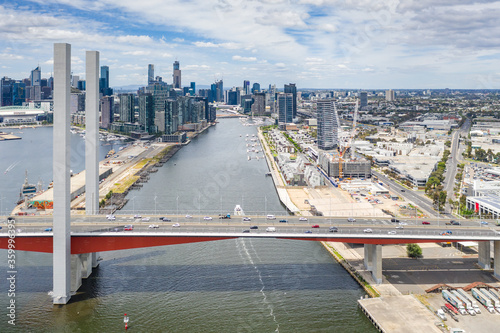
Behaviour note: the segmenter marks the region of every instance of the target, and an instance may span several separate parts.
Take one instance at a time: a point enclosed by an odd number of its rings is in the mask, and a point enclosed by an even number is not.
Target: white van
[[[274,227],[267,227],[266,230],[266,232],[276,232],[276,228]]]
[[[269,220],[273,220],[277,218],[273,215],[267,215],[267,219]]]

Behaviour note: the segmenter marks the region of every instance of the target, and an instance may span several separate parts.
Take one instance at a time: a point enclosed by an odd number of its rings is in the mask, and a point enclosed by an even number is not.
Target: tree
[[[418,244],[410,243],[409,245],[408,243],[406,248],[408,257],[415,258],[423,257],[422,256],[422,250],[420,246]]]
[[[448,140],[445,142],[445,146],[447,147],[451,147],[451,142],[452,141]]]
[[[439,205],[438,209],[441,210],[442,206],[444,206],[446,202],[447,194],[447,192],[446,191],[442,191],[440,192],[439,193]]]

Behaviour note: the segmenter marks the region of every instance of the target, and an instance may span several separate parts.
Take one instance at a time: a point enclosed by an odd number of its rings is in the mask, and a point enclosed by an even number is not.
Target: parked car
[[[299,221],[306,221],[309,220],[305,217],[299,217]]]
[[[179,223],[175,223],[171,226],[174,227],[180,227],[180,224]]]
[[[338,228],[334,226],[333,226],[329,228],[329,232],[338,232]]]
[[[312,225],[311,228],[319,228],[320,227],[317,223],[316,225]]]
[[[365,233],[373,233],[373,230],[369,228],[365,229],[362,231]]]
[[[431,223],[427,221],[422,221],[422,224],[425,225],[430,225]]]
[[[212,220],[212,217],[208,216],[205,216],[204,219],[205,220],[210,221],[208,220]]]

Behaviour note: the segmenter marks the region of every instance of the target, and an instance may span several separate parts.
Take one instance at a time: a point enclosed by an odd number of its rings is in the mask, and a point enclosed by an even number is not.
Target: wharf
[[[443,332],[432,323],[440,321],[417,300],[411,295],[403,295],[405,296],[391,297],[368,298],[358,300],[358,304],[361,309],[380,332]]]
[[[4,132],[0,132],[0,141],[16,140],[20,140],[22,138],[17,136],[10,134]]]

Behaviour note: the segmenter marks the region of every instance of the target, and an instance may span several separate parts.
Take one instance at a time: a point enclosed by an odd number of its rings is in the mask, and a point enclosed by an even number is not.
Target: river
[[[16,306],[17,331],[7,324],[6,307],[8,303],[6,282],[2,281],[0,297],[0,332],[123,332],[123,314],[130,316],[129,329],[135,332],[377,332],[357,307],[356,300],[365,293],[343,268],[337,264],[320,243],[303,241],[258,239],[236,239],[230,240],[99,253],[103,259],[98,269],[88,278],[69,304],[62,306],[53,306],[47,292],[52,289],[52,256],[48,254],[21,252],[17,254]],[[284,214],[285,210],[279,201],[270,177],[266,177],[267,167],[263,159],[248,159],[246,134],[256,134],[256,127],[241,126],[238,119],[224,119],[184,147],[149,180],[142,189],[131,191],[128,196],[129,202],[122,211],[169,213],[231,213],[237,203],[249,214],[264,213]],[[0,270],[7,272],[7,251],[0,250]],[[46,136],[38,139],[50,145],[51,132],[46,128]],[[2,162],[8,166],[16,161],[16,153],[11,151],[11,160]],[[50,155],[44,163],[49,165],[40,174],[50,173]],[[31,148],[25,148],[25,154],[32,154]],[[32,165],[43,165],[33,159]]]

